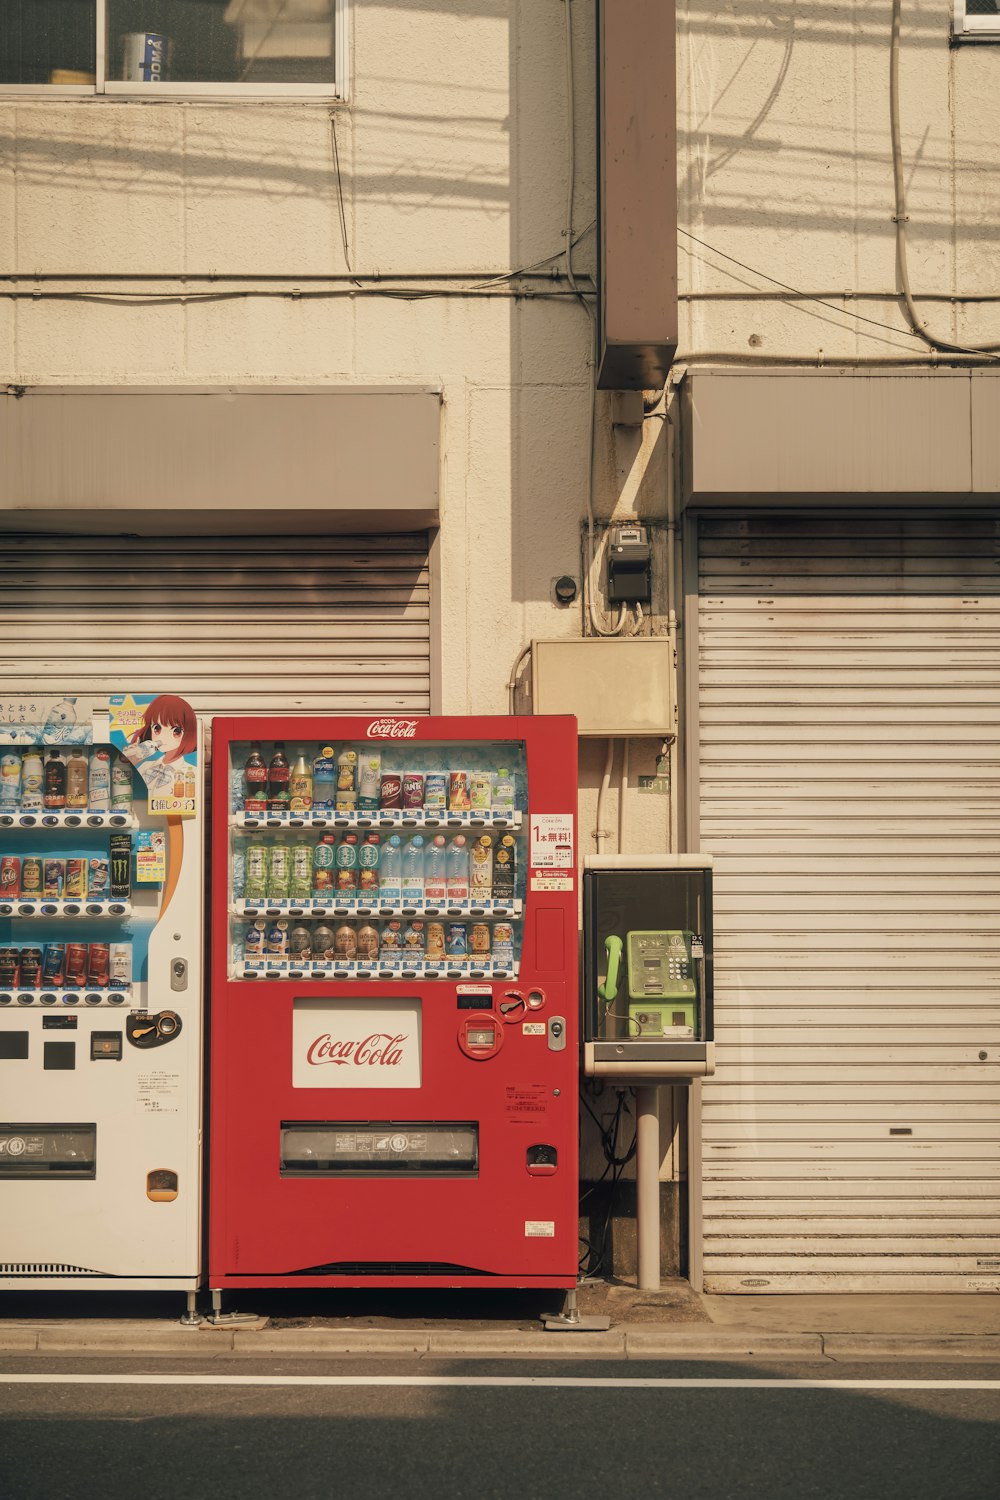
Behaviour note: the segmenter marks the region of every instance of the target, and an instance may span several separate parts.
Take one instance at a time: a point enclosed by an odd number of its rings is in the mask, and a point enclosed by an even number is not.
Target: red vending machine
[[[577,1104],[578,1048],[576,841],[577,728],[572,718],[353,718],[216,719],[213,726],[213,955],[211,1097],[210,1282],[218,1306],[223,1289],[274,1286],[574,1287],[577,1273]]]

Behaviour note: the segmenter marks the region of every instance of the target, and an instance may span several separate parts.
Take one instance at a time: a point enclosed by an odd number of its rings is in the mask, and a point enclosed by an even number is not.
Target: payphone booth
[[[584,1071],[589,1075],[648,1081],[705,1077],[714,1072],[713,1007],[712,857],[698,854],[673,856],[589,855],[584,861]]]

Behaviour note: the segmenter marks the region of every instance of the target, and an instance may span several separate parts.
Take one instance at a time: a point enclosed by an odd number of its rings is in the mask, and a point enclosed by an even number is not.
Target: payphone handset
[[[605,939],[607,970],[605,979],[598,987],[598,995],[610,1007],[617,998],[623,948],[626,956],[629,1034],[633,1037],[667,1036],[689,1038],[697,1036],[698,986],[693,958],[694,934],[683,930],[629,930],[624,941],[616,933]]]

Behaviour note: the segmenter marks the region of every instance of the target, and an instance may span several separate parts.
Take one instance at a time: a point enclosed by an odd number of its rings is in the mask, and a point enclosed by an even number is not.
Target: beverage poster
[[[150,695],[129,693],[113,695],[109,700],[109,740],[138,771],[147,787],[149,813],[191,817],[196,814],[198,738],[197,719],[189,704],[182,698],[169,694]]]
[[[90,715],[78,709],[77,698],[73,696],[51,697],[45,694],[26,693],[10,698],[0,699],[0,744],[13,745],[80,745],[92,743],[92,728]]]

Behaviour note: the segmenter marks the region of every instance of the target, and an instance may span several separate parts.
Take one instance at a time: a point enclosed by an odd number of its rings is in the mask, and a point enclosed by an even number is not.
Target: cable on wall
[[[932,333],[920,318],[914,302],[909,282],[906,225],[908,220],[902,158],[899,94],[899,75],[901,0],[893,0],[892,12],[890,58],[890,116],[893,172],[895,193],[895,220],[897,259],[900,286],[908,319],[914,331],[932,348],[945,351],[972,354],[992,354],[1000,350],[1000,342],[966,345],[945,340]]]

